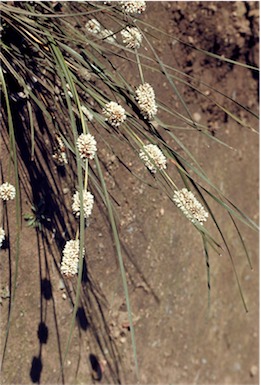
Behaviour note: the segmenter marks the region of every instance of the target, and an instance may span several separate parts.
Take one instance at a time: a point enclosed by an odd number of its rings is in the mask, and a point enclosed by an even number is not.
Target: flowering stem
[[[84,190],[87,190],[88,180],[88,159],[86,159],[85,168],[85,175],[84,186]]]
[[[144,78],[141,64],[137,49],[138,48],[135,48],[135,52],[137,60],[138,67],[141,80],[142,84],[144,84]]]
[[[178,189],[175,183],[174,182],[166,172],[165,170],[162,170],[162,173],[167,180],[169,181],[172,186],[174,186],[174,187],[177,191]]]
[[[138,142],[141,146],[142,148],[144,145],[144,144],[137,134],[133,131],[132,130],[129,134],[131,135],[136,142],[137,144]]]

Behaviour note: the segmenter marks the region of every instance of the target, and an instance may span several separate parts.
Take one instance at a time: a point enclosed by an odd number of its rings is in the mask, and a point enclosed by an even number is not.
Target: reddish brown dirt
[[[228,239],[249,311],[246,315],[242,305],[229,257],[225,251],[222,256],[210,252],[211,280],[211,304],[209,309],[204,253],[201,240],[198,233],[158,188],[135,154],[127,151],[124,143],[116,142],[108,134],[106,139],[118,157],[113,156],[106,148],[101,149],[100,156],[107,170],[106,181],[118,212],[118,222],[127,274],[135,327],[137,350],[141,384],[258,384],[258,234],[243,225],[239,225],[247,245],[253,266],[253,272],[249,267],[234,227],[227,214],[212,204],[220,226]],[[2,384],[53,383],[82,384],[96,383],[100,378],[101,383],[136,383],[133,356],[123,289],[117,259],[103,205],[98,199],[86,234],[87,268],[83,285],[83,298],[74,330],[72,342],[66,359],[63,376],[59,375],[61,356],[64,352],[69,332],[72,309],[70,297],[74,299],[73,286],[69,284],[69,293],[62,289],[55,263],[62,247],[54,240],[73,234],[69,195],[64,189],[72,188],[72,175],[61,176],[53,163],[49,171],[43,165],[44,173],[54,175],[57,187],[51,189],[41,180],[42,188],[51,193],[54,201],[60,207],[54,213],[57,220],[56,234],[46,228],[40,233],[23,225],[21,234],[20,255],[16,301],[7,348],[2,379]],[[247,69],[219,61],[175,42],[175,37],[195,46],[243,62],[258,66],[258,4],[250,2],[149,2],[145,14],[139,17],[173,35],[173,39],[154,38],[158,53],[164,62],[200,79],[240,102],[258,113],[258,81]],[[212,181],[237,205],[254,220],[258,222],[258,136],[247,127],[242,127],[207,100],[188,88],[180,86],[192,114],[197,114],[215,136],[234,148],[230,149],[198,133],[176,133],[193,153]],[[1,330],[5,330],[8,308],[9,268],[14,274],[15,246],[15,202],[8,202],[7,216],[10,251],[8,247],[1,251],[0,263],[2,295]],[[155,85],[157,97],[175,108],[179,107],[177,100],[172,100],[169,85],[162,83],[160,76],[148,73],[147,80]],[[28,171],[20,169],[22,213],[30,212],[29,198],[32,193]],[[8,175],[7,136],[3,135],[1,143],[1,165],[4,176]],[[257,121],[242,111],[240,117],[256,129]],[[137,74],[132,75],[126,65],[130,82],[136,84]],[[135,178],[124,165],[130,167],[145,183]],[[232,103],[228,105],[235,114],[240,110]],[[44,133],[42,139],[48,147],[48,139]],[[208,228],[216,234],[213,225]],[[216,98],[220,102],[224,100],[221,96]]]

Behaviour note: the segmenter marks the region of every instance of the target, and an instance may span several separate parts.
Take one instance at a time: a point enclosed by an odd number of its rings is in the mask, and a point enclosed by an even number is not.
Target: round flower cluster
[[[77,274],[78,272],[79,259],[80,249],[79,240],[69,240],[71,241],[67,241],[65,246],[63,250],[63,253],[61,265],[61,273],[67,276],[73,276]],[[83,255],[84,257],[85,250],[83,250]]]
[[[1,248],[4,241],[5,237],[5,232],[3,228],[1,226],[0,229],[0,246]]]
[[[16,192],[15,187],[9,183],[7,182],[5,183],[3,183],[0,187],[0,198],[5,201],[12,200],[15,198]]]
[[[68,161],[66,153],[66,148],[62,140],[59,136],[56,136],[57,144],[55,154],[54,152],[53,157],[59,165],[63,165],[68,164]]]
[[[68,91],[67,92],[70,98],[73,98],[73,95],[70,89],[70,87],[68,83],[67,82],[66,87]]]
[[[115,35],[113,35],[113,31],[105,29],[103,29],[99,34],[99,36],[100,38],[105,40],[110,43],[115,43],[116,39],[115,41]]]
[[[97,149],[96,145],[97,143],[95,139],[92,135],[88,133],[89,134],[81,134],[78,138],[76,143],[79,151],[80,157],[83,159],[93,159],[96,153]]]
[[[106,117],[106,119],[105,120],[109,122],[112,126],[117,127],[122,123],[123,123],[126,118],[126,116],[124,108],[122,106],[115,102],[111,101],[105,105],[105,108],[103,109],[103,113]]]
[[[139,86],[136,91],[136,98],[138,102],[142,114],[146,119],[150,119],[157,114],[157,107],[155,101],[155,94],[153,89],[151,85],[147,83],[144,83]]]
[[[100,38],[101,39],[103,39],[111,43],[114,43],[115,41],[115,36],[111,30],[103,29],[100,23],[95,19],[90,19],[85,25],[87,32]]]
[[[85,25],[86,30],[91,34],[96,35],[100,33],[101,31],[101,25],[96,19],[92,19],[88,21]]]
[[[87,118],[90,122],[91,121],[93,120],[93,114],[87,109],[88,108],[82,105],[81,108],[81,109],[83,113]]]
[[[207,220],[208,216],[208,212],[206,212],[204,208],[201,204],[195,197],[192,192],[188,190],[185,188],[182,189],[174,192],[173,200],[176,205],[183,213],[192,223],[196,223],[198,221],[201,225]]]
[[[85,190],[84,192],[83,190],[83,206],[84,218],[88,218],[91,214],[93,207],[94,201],[94,197],[90,192]],[[78,190],[73,196],[72,211],[73,209],[74,214],[78,217],[80,216],[80,196]]]
[[[139,156],[144,162],[146,166],[152,173],[156,173],[157,169],[157,168],[161,170],[165,169],[166,167],[166,162],[167,162],[166,158],[162,152],[158,147],[159,146],[152,144],[148,144],[150,145],[145,145],[143,146],[143,150],[140,150]]]
[[[123,43],[127,45],[125,46],[128,48],[136,49],[134,48],[140,48],[140,47],[142,40],[142,36],[137,27],[127,27],[126,29],[121,31],[121,34],[123,38]]]
[[[137,13],[139,14],[146,10],[146,2],[144,1],[135,1],[131,2],[125,1],[119,1],[119,3],[121,6],[123,11],[124,11],[127,13],[133,14]]]

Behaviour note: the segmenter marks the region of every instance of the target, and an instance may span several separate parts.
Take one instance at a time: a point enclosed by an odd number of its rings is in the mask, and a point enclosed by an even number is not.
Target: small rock
[[[251,377],[255,377],[257,375],[258,371],[258,367],[256,365],[252,365],[250,369],[250,375]]]
[[[127,338],[126,340],[126,336],[125,338],[124,336],[120,338],[120,341],[122,344],[126,342]]]
[[[215,5],[210,5],[209,4],[208,9],[213,11],[214,12],[218,11],[217,10],[217,6]]]
[[[109,156],[108,160],[112,163],[114,163],[117,159],[117,157],[113,154],[114,155]]]
[[[67,195],[65,194],[69,193],[70,189],[69,191],[69,188],[63,188],[63,190],[62,190],[64,195]]]
[[[119,338],[120,334],[120,332],[118,328],[115,328],[114,332],[113,330],[113,336],[115,339]]]
[[[197,112],[196,111],[193,115],[193,119],[197,122],[200,122],[201,118],[201,114]]]
[[[66,294],[64,293],[63,292],[62,297],[65,301],[67,298]]]

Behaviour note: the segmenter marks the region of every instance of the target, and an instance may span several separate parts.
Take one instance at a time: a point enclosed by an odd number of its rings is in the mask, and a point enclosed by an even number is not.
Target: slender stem
[[[174,186],[174,188],[178,190],[178,189],[175,183],[174,182],[166,172],[165,170],[162,170],[162,173],[167,180],[169,181],[172,186]]]
[[[135,48],[135,52],[137,60],[138,67],[141,80],[142,84],[144,84],[144,79],[143,72],[140,60],[138,53],[137,48]]]
[[[87,190],[88,180],[88,159],[86,159],[85,168],[85,175],[84,186],[84,190]]]
[[[142,148],[144,145],[143,141],[139,138],[139,136],[133,131],[129,133],[126,129],[126,132],[130,134],[134,139],[136,142],[137,144],[138,142],[141,146]]]

